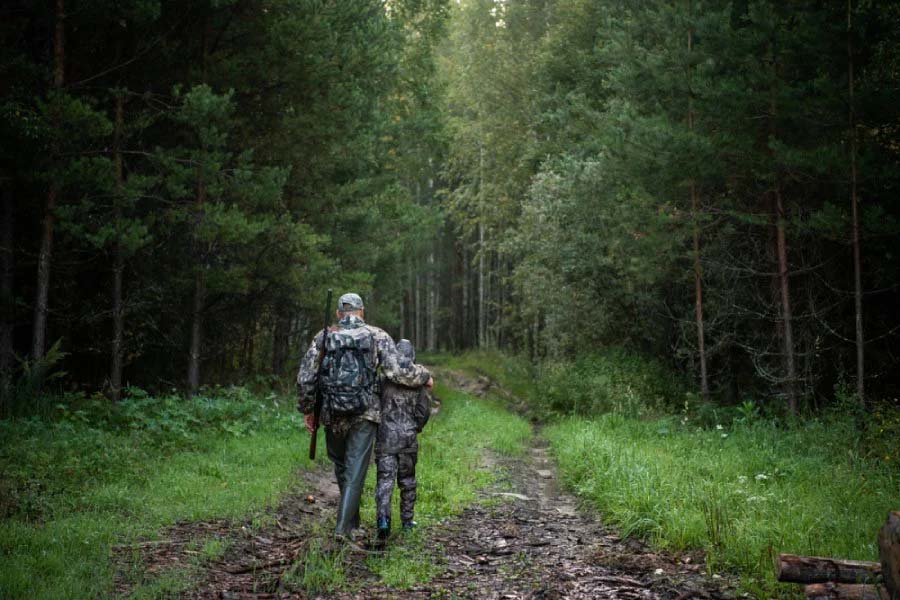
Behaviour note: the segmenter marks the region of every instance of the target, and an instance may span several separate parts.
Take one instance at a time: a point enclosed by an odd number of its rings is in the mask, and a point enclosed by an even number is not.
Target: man
[[[347,293],[340,297],[336,314],[339,323],[328,330],[322,362],[322,381],[319,381],[319,355],[323,333],[317,334],[303,358],[298,375],[299,395],[298,409],[304,413],[306,426],[310,433],[314,432],[314,409],[317,384],[323,386],[323,403],[320,418],[325,427],[327,454],[333,465],[340,492],[340,499],[334,534],[339,538],[353,538],[351,532],[359,527],[359,502],[381,415],[380,402],[375,392],[376,370],[389,381],[411,387],[432,387],[433,381],[427,369],[412,363],[400,364],[399,355],[392,339],[384,330],[365,324],[363,300],[356,293]]]

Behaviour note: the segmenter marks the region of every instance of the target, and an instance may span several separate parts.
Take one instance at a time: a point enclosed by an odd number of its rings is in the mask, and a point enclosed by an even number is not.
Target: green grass
[[[75,419],[50,422],[20,420],[0,423],[0,485],[6,491],[5,518],[0,523],[0,598],[82,598],[108,595],[112,582],[111,547],[143,538],[156,539],[161,529],[176,522],[220,518],[239,518],[271,506],[289,485],[298,466],[308,466],[299,415],[284,406],[277,408],[272,401],[247,398],[208,401],[188,417],[171,414],[164,418],[131,418],[126,426],[113,427],[87,412]],[[182,573],[172,572],[137,589],[139,596],[155,597],[181,589],[189,575],[189,568]],[[231,418],[198,420],[197,415],[219,414],[230,404],[239,409]],[[202,548],[203,555],[216,556],[225,550],[212,541]]]
[[[438,384],[436,394],[443,402],[441,412],[430,421],[421,435],[417,476],[416,520],[423,529],[459,513],[478,499],[478,492],[498,477],[498,469],[484,461],[485,451],[508,456],[521,456],[531,435],[531,428],[525,420],[509,412],[500,401],[480,400]],[[368,561],[369,568],[380,576],[387,585],[402,589],[427,581],[441,571],[440,557],[428,556],[421,543],[421,536],[428,532],[418,531],[411,535],[397,534],[385,553]],[[375,517],[373,502],[363,502],[362,517],[367,523],[374,523]],[[374,498],[374,468],[368,476],[364,498]],[[394,522],[399,521],[398,494],[395,489],[393,510]]]
[[[436,355],[434,363],[490,377],[528,402],[528,413],[548,421],[543,434],[550,439],[564,482],[626,535],[644,537],[663,549],[704,549],[711,571],[726,570],[740,575],[744,588],[762,597],[797,597],[799,588],[774,583],[774,558],[784,552],[877,561],[876,533],[889,510],[896,510],[900,493],[900,471],[897,466],[896,432],[900,430],[900,418],[885,405],[877,405],[863,430],[855,424],[853,413],[840,403],[823,418],[782,426],[760,414],[759,407],[749,401],[735,408],[700,403],[680,377],[668,373],[659,363],[613,348],[569,364],[560,361],[531,368],[526,361],[493,352],[473,352],[460,356]]]
[[[505,390],[514,396],[521,399],[529,399],[536,391],[535,385],[536,369],[524,358],[505,355],[495,351],[476,350],[456,355],[441,353],[434,353],[426,355],[420,360],[425,363],[485,376],[496,382]]]
[[[285,585],[289,588],[305,590],[308,594],[330,593],[342,588],[346,583],[347,576],[345,567],[348,557],[344,549],[333,551],[324,551],[320,539],[315,538],[311,542],[303,556],[287,570],[282,579]]]
[[[894,467],[866,460],[854,449],[852,432],[834,423],[811,422],[788,430],[764,420],[715,429],[699,429],[672,419],[641,421],[614,414],[591,420],[572,417],[546,428],[564,481],[626,534],[646,537],[659,546],[671,549],[703,548],[707,553],[709,570],[732,570],[742,574],[745,588],[761,597],[787,597],[797,593],[797,588],[774,583],[774,558],[781,552],[877,561],[876,535],[888,511],[895,508],[900,494],[900,475]]]
[[[113,581],[112,546],[161,536],[163,528],[180,521],[250,518],[254,527],[263,527],[273,519],[268,511],[291,485],[297,468],[310,466],[301,418],[289,402],[254,397],[245,391],[222,391],[223,396],[187,401],[176,397],[152,398],[135,389],[133,399],[112,410],[104,400],[78,397],[59,403],[53,420],[22,419],[0,422],[0,580],[0,598],[83,598],[109,595]],[[521,454],[530,435],[528,423],[506,411],[499,402],[481,401],[439,386],[443,408],[421,435],[417,519],[423,528],[456,514],[477,499],[477,492],[498,475],[483,460],[484,450],[511,455]],[[227,549],[227,540],[213,538],[196,541],[197,560],[192,563],[147,579],[138,551],[124,568],[135,587],[133,596],[144,598],[168,597],[190,588],[204,562],[220,559]],[[420,539],[414,534],[396,543],[372,567],[389,584],[404,588],[434,576],[441,569],[437,559],[422,552]],[[345,585],[344,558],[327,555],[314,545],[290,572],[293,585],[308,591],[328,591]],[[372,468],[363,502],[363,517],[374,524]],[[317,536],[326,537],[330,530],[322,526]],[[324,450],[318,460],[326,463]]]

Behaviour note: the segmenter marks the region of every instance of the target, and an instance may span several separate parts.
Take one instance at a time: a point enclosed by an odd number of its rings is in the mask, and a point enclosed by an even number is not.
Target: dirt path
[[[161,535],[170,542],[140,549],[142,563],[152,572],[191,559],[188,540],[193,536],[212,533],[228,540],[228,549],[222,557],[204,562],[194,588],[182,596],[190,598],[329,598],[344,599],[381,598],[574,599],[604,598],[676,600],[734,598],[722,581],[705,578],[699,555],[673,556],[654,552],[634,540],[622,540],[592,516],[580,511],[575,499],[558,488],[556,473],[544,441],[536,436],[527,456],[514,460],[485,457],[501,477],[482,494],[482,501],[464,511],[460,516],[422,532],[423,550],[439,564],[441,572],[429,582],[404,591],[385,587],[369,569],[366,562],[379,559],[377,554],[352,552],[340,554],[347,579],[342,592],[307,595],[285,576],[316,540],[329,537],[320,528],[337,506],[337,489],[328,470],[303,473],[298,491],[283,499],[266,525],[214,523],[180,525]],[[475,395],[485,394],[491,382],[454,374],[457,386]],[[391,543],[405,543],[399,537]]]

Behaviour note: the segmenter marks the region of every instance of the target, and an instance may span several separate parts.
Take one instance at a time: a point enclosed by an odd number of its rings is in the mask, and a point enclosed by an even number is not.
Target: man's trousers
[[[340,501],[337,514],[335,534],[347,537],[352,529],[360,526],[359,505],[367,470],[371,456],[378,425],[368,420],[358,419],[347,429],[337,432],[326,427],[327,455],[334,465],[334,470],[340,491]]]

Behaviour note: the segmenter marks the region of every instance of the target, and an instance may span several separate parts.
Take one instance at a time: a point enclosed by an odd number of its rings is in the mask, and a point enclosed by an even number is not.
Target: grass
[[[485,451],[508,456],[521,456],[531,435],[531,428],[525,420],[511,413],[498,400],[479,400],[458,391],[452,390],[438,383],[435,394],[442,400],[442,409],[426,427],[419,439],[420,444],[417,478],[416,520],[420,526],[420,531],[404,535],[396,535],[384,554],[367,560],[370,570],[380,576],[385,584],[402,590],[429,580],[442,570],[440,557],[431,556],[425,551],[421,536],[427,535],[427,528],[460,512],[478,499],[478,492],[498,477],[498,469],[484,460]],[[364,501],[361,514],[365,522],[375,523],[374,503]],[[374,498],[374,468],[368,475],[364,498]],[[395,490],[393,498],[394,522],[399,520],[398,494]]]
[[[176,522],[220,518],[239,518],[271,506],[289,485],[298,466],[308,466],[299,416],[289,407],[277,407],[273,401],[244,397],[240,399],[205,399],[211,405],[200,410],[219,411],[229,403],[241,409],[233,418],[192,422],[200,412],[191,412],[192,417],[143,418],[129,419],[130,426],[110,426],[101,416],[82,410],[80,417],[52,422],[21,420],[0,423],[0,470],[6,499],[0,529],[0,598],[79,598],[103,596],[110,592],[114,575],[110,559],[112,546],[144,538],[155,539],[161,529]],[[158,597],[183,588],[191,571],[165,573],[159,580],[143,581],[140,569],[135,569],[138,597]],[[226,550],[219,542],[208,541],[201,554],[214,558]],[[257,420],[251,428],[245,424],[248,402]]]
[[[781,552],[877,561],[876,532],[900,496],[900,478],[895,469],[860,458],[847,444],[847,435],[834,426],[816,422],[788,430],[767,422],[708,430],[685,426],[671,419],[643,421],[607,414],[597,419],[568,418],[546,429],[564,481],[626,534],[644,537],[664,548],[676,550],[698,548],[705,550],[710,571],[738,571],[747,590],[765,598],[796,595],[796,586],[778,586],[774,580],[774,559]]]
[[[288,569],[282,578],[283,583],[290,588],[305,590],[308,594],[330,593],[342,588],[346,583],[346,575],[345,564],[347,560],[347,554],[343,549],[336,551],[329,551],[323,550],[320,539],[313,539],[309,547],[301,558]]]
[[[614,350],[606,354],[589,357],[568,367],[561,363],[530,368],[521,360],[484,352],[436,357],[441,365],[489,376],[529,402],[529,413],[547,419],[543,434],[550,440],[563,482],[625,535],[646,538],[658,547],[673,550],[704,549],[709,570],[737,573],[745,590],[764,598],[797,597],[799,588],[774,582],[774,559],[782,552],[877,561],[876,534],[889,510],[896,510],[900,491],[900,474],[896,459],[896,415],[880,407],[863,433],[839,403],[832,414],[784,426],[762,415],[751,401],[735,408],[700,404],[677,376],[666,377],[658,364]],[[677,415],[671,413],[684,401]]]
[[[505,390],[517,398],[526,399],[531,397],[535,391],[535,386],[534,382],[537,375],[535,368],[525,359],[520,357],[507,356],[494,351],[471,351],[461,354],[431,353],[421,358],[424,363],[485,376],[496,382]]]
[[[262,528],[274,518],[268,511],[291,485],[297,468],[309,467],[301,418],[290,401],[255,397],[244,391],[222,390],[220,395],[189,401],[176,397],[153,398],[135,389],[132,399],[111,410],[104,399],[79,397],[60,400],[51,420],[19,419],[0,423],[0,598],[80,598],[109,596],[113,585],[112,546],[160,537],[163,528],[181,521],[251,518],[252,526]],[[417,520],[425,528],[455,514],[477,500],[477,491],[498,476],[483,460],[485,450],[512,455],[521,454],[530,435],[529,424],[507,412],[500,403],[478,400],[443,387],[437,388],[444,407],[421,435]],[[170,597],[190,588],[205,562],[218,560],[227,552],[227,539],[197,540],[195,562],[148,579],[137,551],[126,575],[134,585],[133,596],[141,598]],[[441,568],[439,560],[424,552],[419,534],[405,537],[369,566],[388,584],[404,588],[432,578]],[[323,552],[318,538],[286,578],[291,584],[311,592],[327,592],[347,585],[343,556]],[[363,519],[374,524],[374,473],[371,469],[364,498]],[[324,539],[331,530],[323,526],[314,535]],[[326,463],[324,450],[319,460]]]

